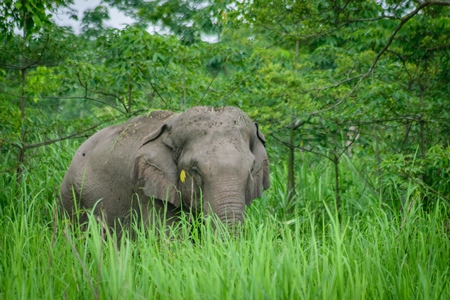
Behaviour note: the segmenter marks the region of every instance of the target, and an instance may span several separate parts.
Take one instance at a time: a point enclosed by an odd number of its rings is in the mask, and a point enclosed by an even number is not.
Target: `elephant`
[[[170,225],[179,222],[181,211],[210,216],[214,215],[217,224],[224,224],[228,228],[244,222],[245,207],[270,187],[269,162],[265,147],[265,139],[258,127],[245,112],[238,108],[232,107],[213,108],[200,106],[191,108],[181,113],[175,113],[168,111],[154,111],[146,115],[136,117],[122,124],[104,128],[86,140],[76,152],[62,182],[60,191],[62,208],[72,220],[82,223],[87,221],[86,210],[92,210],[96,217],[102,217],[107,227],[112,228],[121,233],[125,227],[130,228],[132,216],[137,216],[139,223],[148,226],[162,220]]]

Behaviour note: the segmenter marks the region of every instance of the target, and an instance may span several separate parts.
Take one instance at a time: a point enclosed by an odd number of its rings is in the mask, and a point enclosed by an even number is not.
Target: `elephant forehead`
[[[221,147],[225,147],[228,149],[234,149],[232,148],[241,149],[243,145],[245,148],[249,148],[250,132],[245,128],[216,126],[213,125],[209,126],[187,126],[178,132],[177,136],[182,145],[196,145],[196,148],[221,149]]]
[[[229,137],[215,137],[212,135],[208,135],[208,137],[200,138],[193,139],[186,143],[186,151],[192,153],[196,160],[212,159],[214,158],[231,159],[237,162],[247,160],[251,160],[251,154],[249,148],[249,143],[246,142],[239,138]]]
[[[189,109],[184,112],[184,114],[189,115],[210,114],[224,114],[228,113],[235,114],[245,114],[242,110],[236,107],[229,106],[217,107],[201,106],[197,106]]]
[[[213,126],[220,127],[224,126],[231,127],[229,126],[237,127],[242,126],[244,127],[251,123],[250,119],[244,112],[237,108],[231,107],[212,108],[210,107],[194,107],[181,114],[180,119],[180,125],[207,126]]]
[[[231,143],[234,140],[242,142],[249,140],[254,126],[248,116],[243,112],[237,108],[227,107],[219,109],[215,109],[208,107],[195,107],[183,113],[172,123],[171,133],[174,144],[181,146],[202,141],[208,143],[223,137],[229,139]]]
[[[234,116],[224,117],[222,114],[215,118],[210,117],[206,117],[202,115],[202,116],[181,119],[177,125],[175,131],[177,131],[184,135],[187,134],[195,134],[199,135],[210,134],[225,134],[229,135],[234,133],[242,135],[243,134],[248,134],[250,130],[250,122],[241,118]]]

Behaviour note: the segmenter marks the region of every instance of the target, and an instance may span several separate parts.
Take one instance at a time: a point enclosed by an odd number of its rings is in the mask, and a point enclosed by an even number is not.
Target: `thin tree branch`
[[[0,65],[1,68],[9,69],[14,70],[20,70],[32,68],[37,66],[42,59],[44,53],[47,48],[50,38],[48,34],[47,37],[47,38],[43,47],[38,56],[38,58],[37,60],[26,65],[22,65],[18,66],[17,65],[1,64]]]
[[[409,177],[412,179],[421,186],[425,189],[429,191],[446,201],[447,202],[445,202],[447,206],[450,206],[450,198],[447,197],[443,195],[439,192],[435,190],[431,187],[424,183],[423,181],[416,178],[413,178]]]
[[[38,60],[32,63],[31,63],[27,66],[24,68],[26,69],[37,66],[42,59],[44,53],[47,48],[47,47],[49,43],[50,37],[47,33],[47,38],[45,42],[44,46],[41,51],[39,55],[39,56]]]
[[[283,141],[279,139],[274,135],[271,135],[271,137],[275,139],[278,142],[287,147],[292,147],[296,149],[297,149],[317,155],[324,157],[332,161],[333,161],[333,158],[328,156],[325,154],[308,149],[301,147],[293,145],[290,144],[290,143]]]
[[[45,146],[58,142],[70,139],[73,139],[83,137],[87,137],[86,133],[87,133],[101,126],[106,122],[110,122],[120,118],[123,116],[120,116],[118,117],[111,118],[101,123],[94,125],[83,130],[63,137],[61,137],[54,139],[50,139],[42,142],[31,144],[29,144],[11,143],[11,145],[20,149],[28,150],[29,149]],[[145,110],[143,108],[132,113],[131,116],[133,116],[139,114]],[[0,140],[1,141],[6,141],[4,140]]]
[[[117,96],[113,94],[102,91],[96,90],[92,90],[87,87],[87,85],[83,84],[79,74],[77,74],[77,78],[80,84],[85,90],[85,98],[89,98],[87,96],[87,92],[96,93],[106,96],[114,98],[119,101],[119,102],[123,107],[125,110],[126,111],[127,109],[125,104],[120,97]]]
[[[84,99],[92,101],[97,102],[104,105],[112,108],[118,111],[122,114],[124,114],[127,112],[123,110],[116,106],[101,100],[89,97],[86,95],[84,96],[74,96],[60,97],[52,96],[44,97],[40,97],[38,98],[45,99],[58,99],[62,100],[79,99]]]
[[[31,144],[26,144],[22,145],[18,143],[12,143],[11,145],[16,147],[25,149],[25,150],[38,147],[45,146],[58,142],[69,139],[78,138],[84,136],[85,133],[94,129],[102,125],[103,124],[97,124],[95,125],[90,127],[84,130],[83,131],[68,135],[69,136],[62,137],[55,139],[47,140],[42,142]]]
[[[219,67],[216,73],[210,82],[202,97],[197,103],[196,105],[198,106],[202,101],[206,95],[212,84],[218,75],[220,71],[221,71],[223,67],[221,65],[220,69]]]
[[[333,109],[338,106],[343,102],[351,95],[354,93],[357,88],[365,78],[369,76],[374,70],[377,63],[381,57],[388,49],[392,43],[395,37],[400,30],[409,20],[420,12],[424,8],[431,5],[435,4],[440,5],[437,3],[443,3],[446,5],[450,6],[450,2],[436,1],[430,1],[432,2],[427,2],[420,5],[413,11],[401,19],[400,23],[397,26],[391,35],[387,42],[383,48],[376,56],[372,62],[370,67],[367,72],[350,79],[343,81],[344,82],[355,79],[359,77],[358,81],[349,92],[336,103],[326,108],[310,113],[312,116],[326,112]]]
[[[55,99],[60,100],[79,99],[84,99],[92,101],[97,102],[110,107],[117,110],[118,111],[122,114],[125,114],[126,112],[117,107],[106,102],[101,100],[89,97],[86,95],[84,96],[66,96],[62,97],[54,96],[36,96],[38,97],[30,96],[24,96],[28,99],[36,98],[39,99]],[[22,96],[2,91],[4,90],[0,90],[0,93],[13,97],[19,98]]]
[[[152,88],[160,98],[165,105],[167,106],[167,102],[165,100],[159,92],[154,86],[151,81],[151,77],[149,81],[149,83]],[[137,67],[144,76],[146,76],[146,74],[138,64]]]

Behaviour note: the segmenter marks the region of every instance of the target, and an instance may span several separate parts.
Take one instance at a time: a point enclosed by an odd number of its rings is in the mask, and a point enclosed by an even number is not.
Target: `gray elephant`
[[[94,214],[98,216],[102,214],[108,226],[119,230],[130,225],[131,216],[136,214],[141,224],[148,225],[161,220],[170,223],[179,221],[178,216],[181,210],[197,213],[202,212],[207,216],[214,214],[224,223],[232,226],[243,221],[245,206],[250,204],[253,199],[261,196],[263,189],[268,189],[270,185],[268,160],[265,148],[265,140],[257,125],[240,109],[232,107],[213,108],[209,107],[194,107],[180,114],[164,111],[155,111],[148,115],[137,117],[123,124],[106,128],[96,133],[81,145],[75,154],[62,183],[61,190],[62,207],[74,220],[76,215],[80,222],[86,222],[86,214],[76,212],[94,208]]]

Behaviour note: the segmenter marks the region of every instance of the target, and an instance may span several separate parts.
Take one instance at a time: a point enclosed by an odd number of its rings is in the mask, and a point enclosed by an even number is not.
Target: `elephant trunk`
[[[231,185],[231,188],[227,188],[222,185],[219,189],[213,189],[214,193],[213,195],[207,195],[210,197],[206,197],[206,207],[205,214],[208,215],[215,214],[221,222],[231,228],[235,228],[237,224],[243,223],[244,219],[245,202],[244,193],[236,190],[236,186]]]

